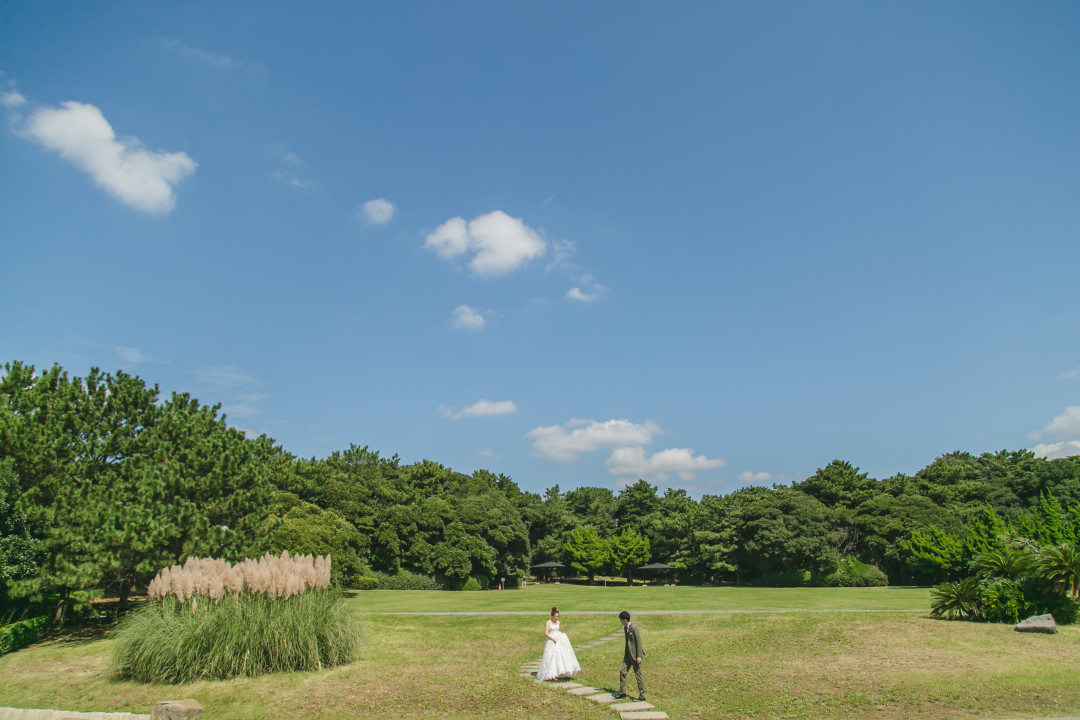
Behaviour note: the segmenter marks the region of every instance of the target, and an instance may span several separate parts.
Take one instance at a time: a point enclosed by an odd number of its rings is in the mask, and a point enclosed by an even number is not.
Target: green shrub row
[[[142,682],[177,684],[203,679],[221,680],[237,677],[251,677],[271,672],[310,671],[350,662],[356,659],[361,632],[357,621],[342,601],[340,589],[311,590],[288,598],[271,598],[263,594],[244,593],[237,596],[227,596],[216,602],[201,597],[181,603],[171,596],[148,603],[130,614],[118,627],[112,661],[113,671],[121,677]]]
[[[374,577],[377,582],[376,587],[361,587],[360,589],[409,590],[443,590],[443,586],[436,580],[430,577],[401,569],[397,574],[375,573]]]
[[[849,558],[842,561],[838,569],[825,577],[822,584],[827,587],[883,587],[888,585],[888,579],[884,572],[872,565],[866,564],[854,559]]]
[[[34,643],[44,631],[48,623],[48,617],[37,617],[8,624],[0,627],[0,655],[15,651]]]

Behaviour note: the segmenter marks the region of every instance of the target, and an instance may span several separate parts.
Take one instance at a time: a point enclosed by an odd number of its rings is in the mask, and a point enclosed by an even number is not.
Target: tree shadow
[[[65,646],[79,646],[103,640],[115,630],[118,623],[114,620],[83,624],[55,629],[45,634],[39,642],[43,644],[51,644]]]

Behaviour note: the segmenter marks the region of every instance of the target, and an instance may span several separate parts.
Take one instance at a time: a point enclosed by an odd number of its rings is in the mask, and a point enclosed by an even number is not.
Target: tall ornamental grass
[[[191,558],[183,565],[164,569],[150,585],[147,604],[127,617],[118,629],[112,660],[114,671],[121,677],[143,682],[177,684],[202,679],[222,679],[301,670],[317,670],[355,660],[360,637],[360,627],[342,600],[340,591],[329,586],[330,557],[294,556],[284,553],[232,565],[221,560]]]

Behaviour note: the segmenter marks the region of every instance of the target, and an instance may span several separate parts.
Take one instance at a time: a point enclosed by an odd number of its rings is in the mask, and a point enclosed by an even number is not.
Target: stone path
[[[669,717],[665,712],[657,711],[652,703],[635,701],[628,698],[616,699],[613,691],[567,681],[540,682],[545,687],[563,690],[570,694],[608,706],[619,713],[622,720],[665,720]],[[586,649],[595,647],[624,638],[624,632],[620,631],[580,646],[578,649]],[[540,664],[540,659],[521,664],[520,677],[534,679]]]
[[[35,709],[21,709],[0,707],[0,720],[150,720],[150,714],[90,712],[81,712]]]

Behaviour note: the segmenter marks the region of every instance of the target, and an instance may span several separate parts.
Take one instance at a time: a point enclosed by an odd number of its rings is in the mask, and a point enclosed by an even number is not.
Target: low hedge
[[[38,640],[44,631],[48,623],[48,618],[43,616],[15,622],[0,627],[0,655],[15,651],[27,646]]]

